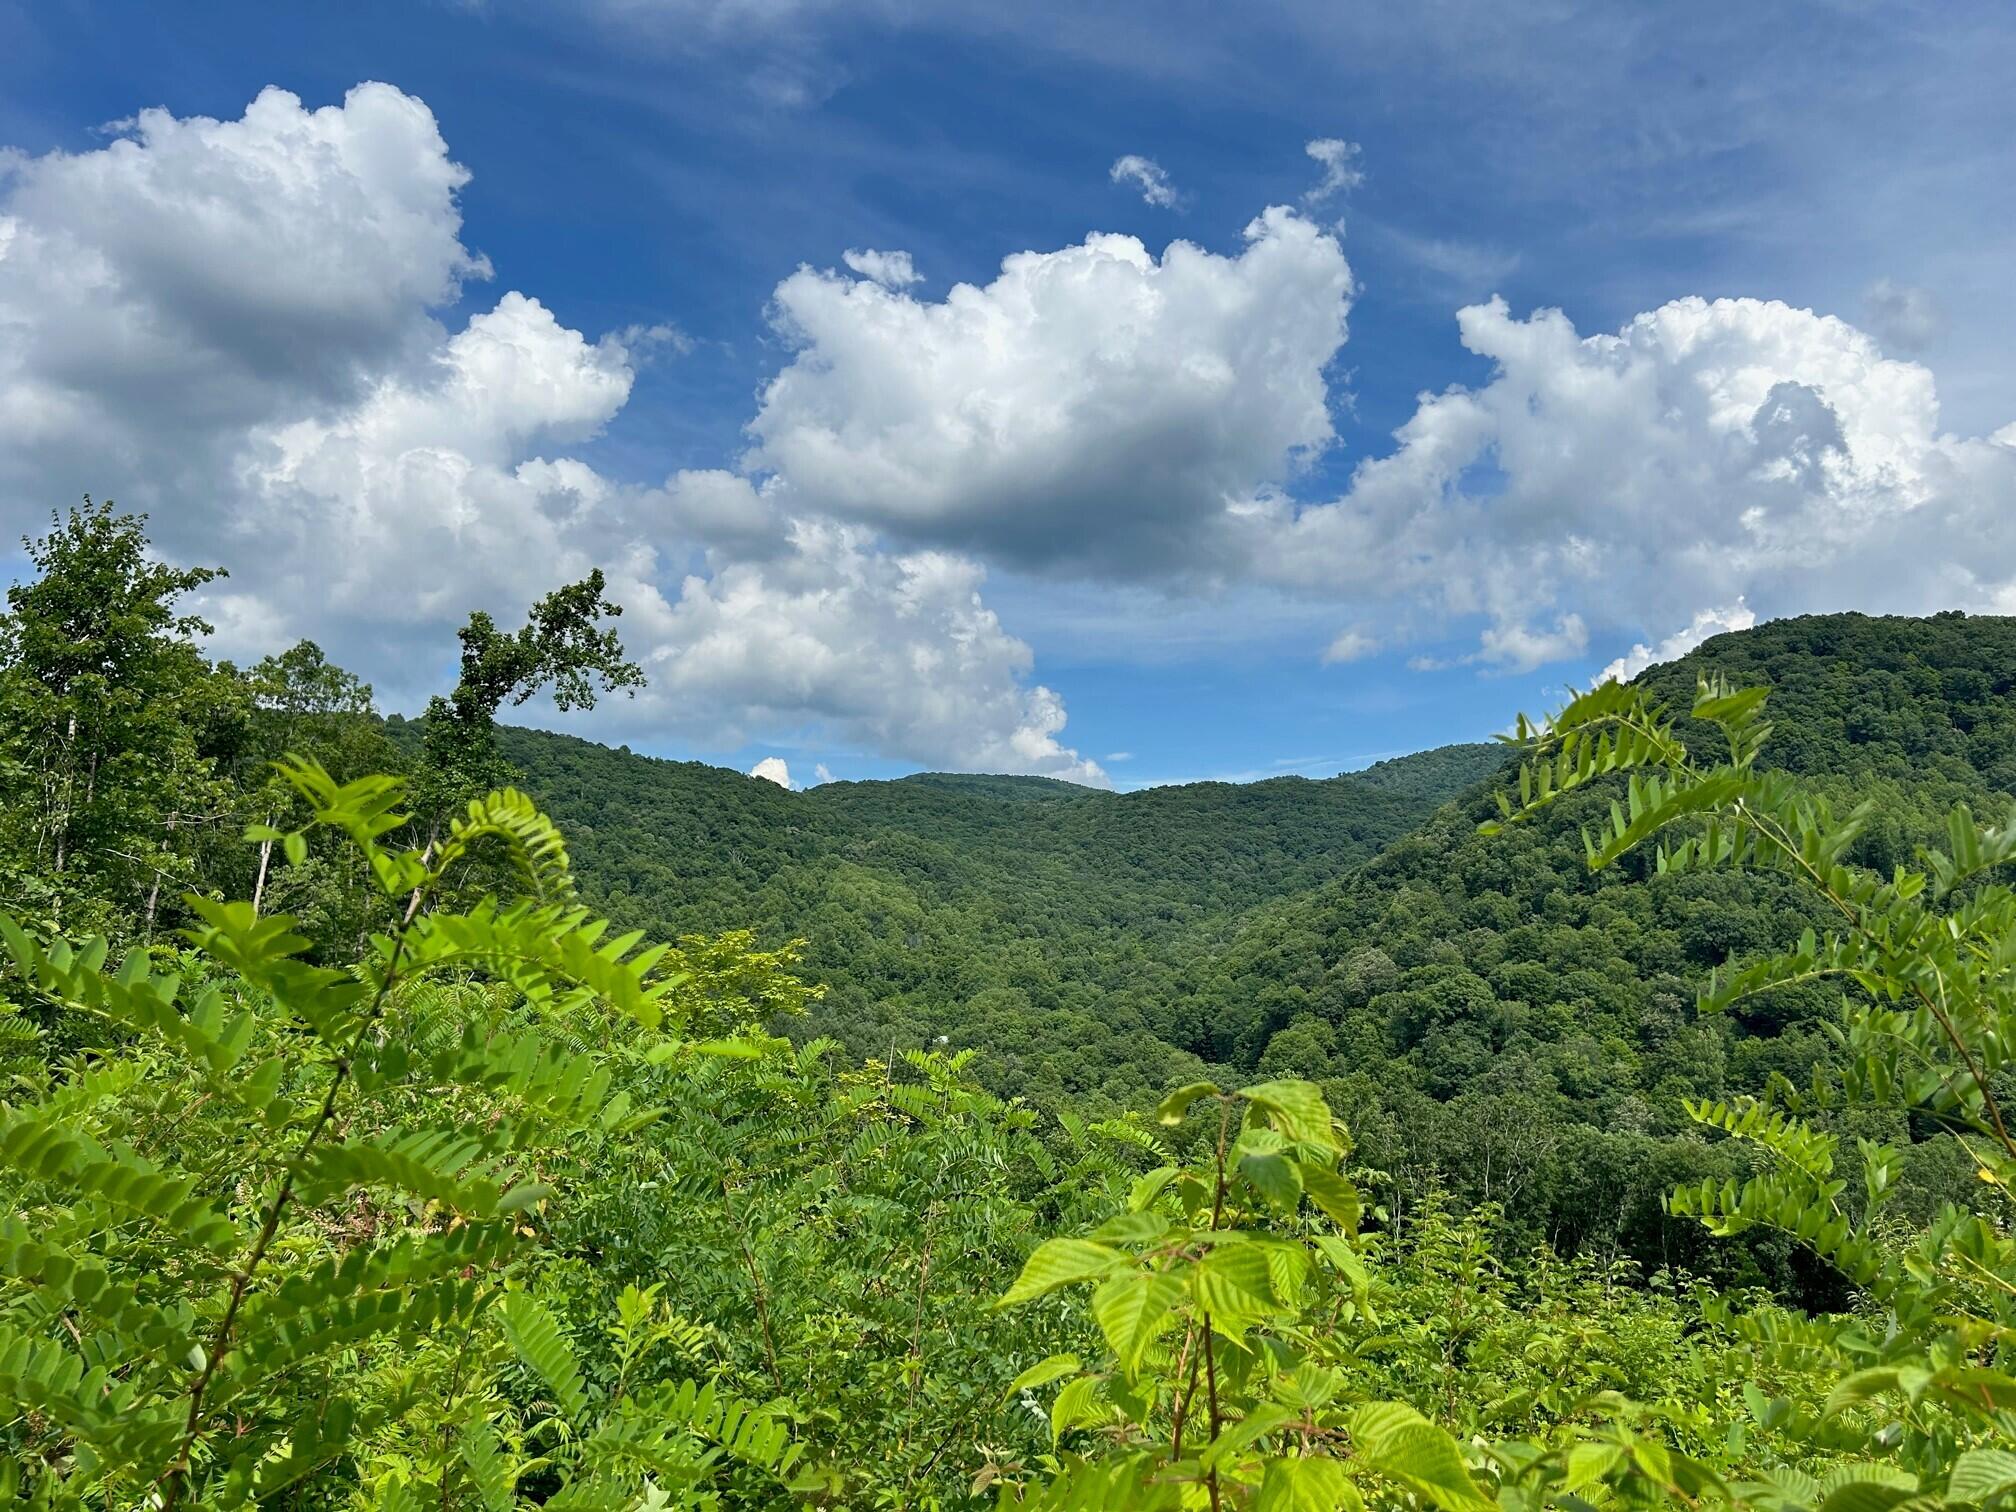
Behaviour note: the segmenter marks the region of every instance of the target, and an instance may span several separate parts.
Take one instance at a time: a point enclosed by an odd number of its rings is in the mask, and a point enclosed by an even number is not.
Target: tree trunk
[[[253,913],[256,917],[260,910],[263,894],[263,889],[267,878],[273,841],[269,840],[261,841],[258,869],[251,901]]]

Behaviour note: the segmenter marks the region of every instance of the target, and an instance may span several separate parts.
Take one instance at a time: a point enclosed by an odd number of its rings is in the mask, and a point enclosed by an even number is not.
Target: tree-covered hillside
[[[1605,818],[1616,786],[1598,783],[1509,834],[1487,838],[1476,827],[1494,811],[1489,793],[1473,790],[1342,881],[1255,910],[1184,1007],[1192,1037],[1176,1041],[1204,1057],[1317,1078],[1347,1107],[1374,1163],[1441,1175],[1467,1197],[1504,1203],[1556,1244],[1620,1244],[1642,1256],[1665,1255],[1678,1229],[1659,1212],[1660,1195],[1681,1173],[1712,1168],[1680,1099],[1762,1091],[1775,1073],[1803,1085],[1832,1047],[1826,1032],[1840,995],[1833,985],[1767,994],[1726,1016],[1696,1013],[1692,986],[1705,971],[1826,919],[1779,877],[1746,873],[1658,876],[1647,855],[1592,875],[1584,862],[1582,829]],[[1790,619],[1711,639],[1690,656],[1647,673],[1642,682],[1673,709],[1685,710],[1703,673],[1770,688],[1774,730],[1762,760],[1806,777],[1841,806],[1873,798],[1878,811],[1856,843],[1855,859],[1885,871],[1943,833],[1947,806],[1965,799],[1985,814],[2004,811],[2016,786],[2016,619],[1947,615],[1912,620],[1848,614]],[[1959,1158],[1951,1145],[1918,1150],[1920,1163],[1944,1169]],[[1924,1171],[1926,1190],[1945,1186],[1945,1170]],[[1712,733],[1683,720],[1690,741],[1711,741]]]
[[[568,830],[590,896],[618,917],[672,937],[758,924],[771,943],[804,937],[807,973],[829,989],[808,1028],[838,1035],[860,1054],[949,1039],[984,1048],[1000,1085],[1048,1104],[1063,1095],[1100,1092],[1122,1106],[1198,1069],[1164,1016],[1254,905],[1298,894],[1340,876],[1424,819],[1439,802],[1502,767],[1503,750],[1491,745],[1453,746],[1322,781],[1286,778],[1245,785],[1206,783],[1114,794],[1044,779],[926,774],[891,782],[833,783],[800,793],[709,765],[653,760],[562,736],[511,728],[501,745],[528,788]]]
[[[1803,1084],[1827,1049],[1832,990],[1769,994],[1729,1017],[1700,1018],[1689,986],[1702,971],[1820,919],[1778,879],[1745,875],[1657,878],[1645,857],[1591,876],[1579,834],[1611,801],[1601,784],[1504,838],[1478,836],[1502,747],[1450,746],[1330,780],[1197,785],[1117,795],[1042,779],[934,775],[791,792],[711,766],[657,761],[546,733],[504,730],[503,750],[571,833],[589,893],[620,919],[671,935],[756,923],[769,944],[804,937],[807,975],[829,988],[803,1031],[835,1033],[858,1055],[945,1042],[979,1049],[990,1086],[1042,1105],[1142,1106],[1154,1090],[1217,1067],[1314,1077],[1352,1116],[1371,1158],[1416,1193],[1445,1182],[1461,1200],[1501,1204],[1521,1232],[1561,1245],[1708,1264],[1696,1231],[1660,1211],[1671,1181],[1732,1169],[1692,1131],[1679,1100],[1762,1090],[1775,1074]],[[1948,615],[1921,620],[1842,615],[1787,620],[1716,639],[1642,681],[1679,709],[1704,671],[1772,688],[1776,730],[1765,757],[1842,801],[1874,794],[1881,811],[1857,840],[1857,860],[1888,868],[1938,833],[1947,806],[2016,788],[2016,620]],[[1912,1189],[1924,1203],[1950,1184],[1949,1151],[1921,1150]]]

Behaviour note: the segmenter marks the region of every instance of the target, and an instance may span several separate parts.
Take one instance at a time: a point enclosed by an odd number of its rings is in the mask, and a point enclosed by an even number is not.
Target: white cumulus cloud
[[[357,398],[382,373],[421,360],[440,334],[428,311],[457,297],[464,279],[488,274],[487,262],[461,245],[456,192],[465,181],[425,105],[384,84],[362,84],[339,105],[309,111],[292,93],[268,88],[234,122],[145,110],[107,147],[83,154],[13,155],[0,179],[0,483],[15,498],[46,489],[58,499],[130,478],[125,503],[149,503],[207,489],[246,428]]]
[[[796,786],[792,780],[787,762],[782,758],[774,756],[761,758],[749,771],[748,776],[771,782],[789,791]]]
[[[451,333],[436,314],[489,265],[463,245],[456,196],[466,179],[421,100],[370,83],[323,109],[268,89],[235,122],[147,113],[98,152],[11,158],[0,199],[0,529],[38,529],[51,507],[89,491],[153,509],[154,536],[171,555],[233,567],[205,602],[223,651],[252,656],[312,634],[406,708],[452,675],[453,629],[472,607],[516,616],[533,597],[598,565],[608,570],[626,644],[658,681],[645,697],[598,712],[598,729],[685,739],[714,750],[781,732],[824,732],[902,760],[1103,780],[1102,771],[1062,742],[1063,701],[1032,678],[1032,655],[981,602],[979,565],[948,553],[886,553],[871,532],[834,523],[735,472],[693,470],[652,488],[605,476],[569,452],[620,416],[644,356],[691,345],[672,323],[639,324],[591,341],[529,295],[511,291]],[[905,254],[861,253],[851,260],[895,286],[915,279]]]
[[[1010,565],[1139,578],[1222,570],[1234,511],[1293,474],[1300,460],[1333,440],[1324,368],[1344,340],[1353,276],[1335,239],[1289,209],[1270,209],[1246,228],[1244,250],[1229,257],[1177,240],[1158,258],[1133,237],[1101,234],[1059,251],[1016,253],[987,286],[961,284],[935,303],[869,283],[801,269],[775,290],[777,321],[800,351],[763,392],[747,466],[777,478],[795,507],[866,523],[921,544],[977,552]]]
[[[906,251],[890,251],[850,249],[843,254],[843,262],[851,270],[875,283],[891,289],[900,289],[921,281],[922,275],[917,272],[910,254]]]
[[[1611,681],[1627,682],[1652,666],[1676,660],[1696,648],[1712,636],[1751,628],[1757,622],[1755,613],[1739,598],[1732,606],[1701,610],[1689,624],[1653,645],[1638,642],[1624,655],[1607,664],[1595,679],[1598,684]]]
[[[1933,375],[1841,320],[1769,301],[1686,298],[1636,317],[1616,333],[1582,337],[1559,310],[1516,319],[1501,300],[1468,307],[1458,315],[1464,345],[1496,364],[1489,382],[1424,396],[1388,455],[1361,463],[1341,498],[1298,508],[1281,504],[1248,516],[1261,578],[1299,591],[1385,605],[1398,626],[1415,635],[1467,615],[1485,619],[1476,659],[1516,668],[1580,654],[1592,629],[1664,632],[1690,624],[1701,605],[1741,601],[1761,616],[1834,609],[1919,613],[1947,607],[1985,608],[2016,601],[2016,540],[2005,527],[2016,500],[2016,450],[1941,430]]]
[[[956,769],[1041,773],[1096,784],[1105,782],[1104,770],[1058,740],[1066,722],[1063,702],[1051,689],[1026,681],[1034,666],[1029,646],[1006,631],[981,597],[982,570],[967,558],[931,551],[895,555],[873,550],[870,532],[802,518],[789,524],[787,546],[768,560],[735,561],[685,579],[677,598],[639,611],[650,632],[646,710],[676,723],[684,710],[703,715],[724,739],[812,723],[846,741]]]

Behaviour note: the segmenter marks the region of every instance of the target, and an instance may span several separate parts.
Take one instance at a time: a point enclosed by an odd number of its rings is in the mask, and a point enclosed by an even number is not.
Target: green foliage
[[[2016,1497],[2011,1105],[2016,822],[1976,823],[2007,808],[2016,644],[2007,621],[1811,619],[1712,642],[1687,666],[1586,695],[1535,726],[1501,805],[1480,790],[1429,811],[1506,758],[1461,747],[1346,778],[1113,796],[1030,779],[937,776],[802,792],[492,726],[498,707],[551,684],[568,703],[629,682],[596,577],[547,599],[515,636],[472,618],[459,693],[420,728],[377,723],[367,689],[306,643],[245,672],[203,660],[173,602],[203,580],[150,563],[138,523],[93,506],[34,549],[42,578],[13,592],[0,675],[0,874],[13,917],[0,927],[0,1498],[32,1506],[653,1507],[1598,1509],[1711,1504],[1773,1512],[1998,1511]],[[568,811],[574,851],[532,797],[498,781],[502,754]],[[90,658],[115,660],[139,692],[99,700]],[[425,824],[409,816],[402,752],[418,756]]]
[[[495,742],[495,714],[507,702],[518,707],[548,688],[560,710],[594,708],[599,690],[633,692],[644,682],[640,668],[626,659],[615,630],[600,621],[621,616],[621,607],[605,598],[605,579],[599,568],[584,579],[551,592],[533,606],[526,624],[513,633],[501,632],[489,614],[475,611],[458,634],[461,645],[460,679],[451,695],[431,699],[422,749],[423,784],[418,799],[429,818],[457,807],[473,794],[504,784],[511,776]]]
[[[623,1127],[627,1106],[606,1067],[542,1033],[540,1023],[603,1016],[656,1036],[687,976],[580,909],[559,834],[520,796],[507,790],[472,802],[424,852],[386,843],[406,825],[398,782],[377,776],[340,784],[310,762],[283,767],[309,817],[283,839],[298,853],[325,835],[344,842],[398,916],[348,967],[312,964],[292,918],[191,898],[190,948],[165,972],[137,948],[113,964],[105,942],[42,941],[11,919],[0,923],[13,963],[36,1000],[96,1020],[111,1041],[0,1115],[0,1162],[15,1215],[0,1234],[0,1379],[28,1414],[11,1435],[15,1484],[37,1504],[242,1504],[330,1474],[420,1399],[403,1363],[497,1313],[504,1334],[534,1368],[583,1439],[565,1457],[565,1485],[584,1506],[610,1486],[636,1491],[662,1472],[682,1495],[707,1480],[710,1457],[671,1445],[703,1441],[780,1475],[797,1456],[772,1420],[700,1386],[655,1404],[641,1428],[634,1408],[591,1422],[589,1397],[550,1314],[504,1285],[552,1193],[539,1168],[585,1131]],[[505,846],[527,891],[519,902],[456,911],[433,906],[450,872],[476,843]],[[476,972],[511,987],[521,1011],[463,1018],[458,1035],[431,1033],[441,986]],[[479,1480],[504,1475],[491,1440],[449,1441]]]
[[[171,894],[194,874],[193,855],[218,796],[205,757],[236,710],[230,679],[216,677],[189,640],[209,627],[176,609],[176,601],[221,575],[213,570],[168,568],[147,556],[143,519],[88,500],[23,547],[39,576],[10,588],[0,624],[0,902],[32,916],[93,927],[142,912],[149,928],[164,878]]]
[[[1663,1194],[1678,1182],[1743,1180],[1757,1158],[1746,1148],[1701,1139],[1684,1103],[1764,1094],[1778,1076],[1804,1086],[1831,1057],[1836,992],[1823,980],[1793,979],[1717,1013],[1696,1010],[1694,985],[1702,972],[1826,926],[1830,907],[1787,875],[1764,868],[1659,871],[1650,848],[1591,872],[1580,836],[1628,800],[1619,772],[1592,778],[1500,836],[1476,832],[1497,807],[1483,790],[1460,797],[1339,881],[1253,909],[1175,1012],[1211,1028],[1206,1058],[1317,1081],[1351,1119],[1367,1163],[1386,1174],[1379,1195],[1399,1211],[1439,1184],[1460,1201],[1501,1207],[1515,1250],[1538,1244],[1685,1268],[1731,1288],[1766,1284],[1821,1307],[1847,1299],[1834,1274],[1807,1264],[1785,1236],[1758,1228],[1725,1245],[1664,1211]],[[1682,662],[1648,672],[1640,684],[1675,712],[1674,734],[1692,749],[1727,748],[1721,734],[1689,714],[1697,673],[1719,671],[1734,686],[1769,683],[1774,729],[1756,761],[1844,813],[1866,797],[1874,804],[1846,859],[1885,872],[1925,844],[1943,844],[1953,803],[1998,816],[2016,789],[2016,620],[1952,615],[1920,620],[1837,615],[1781,621],[1710,641]],[[1921,1221],[1972,1181],[1954,1148],[1904,1130],[1893,1115],[1863,1131],[1900,1149],[1898,1212]]]
[[[1488,1218],[1455,1218],[1433,1203],[1404,1231],[1383,1210],[1361,1208],[1352,1176],[1338,1167],[1351,1142],[1312,1084],[1286,1079],[1228,1094],[1202,1083],[1171,1093],[1160,1113],[1188,1154],[1167,1150],[1127,1203],[1080,1237],[1051,1238],[1036,1248],[1000,1305],[1035,1310],[1081,1294],[1104,1347],[1093,1359],[1066,1352],[1043,1358],[1010,1384],[1011,1397],[1049,1390],[1052,1452],[997,1478],[1001,1507],[1090,1508],[1434,1506],[1442,1511],[1746,1498],[1737,1476],[1760,1458],[1771,1464],[1790,1445],[1771,1417],[1819,1410],[1819,1387],[1812,1373],[1782,1366],[1771,1373],[1786,1395],[1747,1427],[1743,1380],[1756,1363],[1739,1334],[1696,1301],[1634,1287],[1628,1267],[1608,1272],[1538,1254],[1514,1267],[1493,1255]]]
[[[1198,1000],[1195,985],[1249,910],[1340,877],[1505,760],[1494,746],[1451,747],[1323,781],[1289,778],[1244,785],[1204,783],[1115,795],[1041,778],[922,775],[884,783],[831,783],[800,793],[713,767],[654,760],[555,735],[504,728],[498,738],[518,777],[574,836],[586,895],[596,906],[666,938],[755,926],[765,946],[803,937],[806,973],[828,988],[801,1031],[838,1038],[856,1058],[947,1042],[981,1050],[980,1075],[1044,1108],[1150,1107],[1157,1088],[1206,1072],[1198,1054],[1217,1059],[1208,1028],[1221,1006]]]
[[[1759,763],[1767,735],[1765,691],[1703,676],[1691,712],[1720,736],[1719,760],[1697,760],[1652,692],[1608,686],[1580,696],[1540,727],[1520,724],[1534,751],[1488,832],[1531,821],[1562,797],[1613,771],[1628,774],[1623,794],[1584,835],[1592,871],[1652,843],[1660,875],[1758,869],[1787,877],[1823,904],[1830,927],[1804,931],[1793,948],[1753,958],[1711,975],[1699,1001],[1717,1013],[1796,982],[1824,982],[1839,989],[1838,1059],[1803,1092],[1781,1081],[1767,1098],[1689,1102],[1692,1119],[1760,1150],[1766,1163],[1752,1178],[1680,1187],[1668,1204],[1721,1236],[1773,1228],[1809,1248],[1857,1286],[1869,1315],[1774,1331],[1769,1313],[1747,1322],[1762,1343],[1786,1336],[1839,1376],[1810,1435],[1861,1450],[1869,1463],[1819,1487],[1830,1505],[1971,1504],[1999,1494],[2001,1457],[2016,1422],[2016,1382],[2008,1352],[2016,1315],[2016,1242],[2008,1234],[2016,1152],[2003,1111],[2016,1006],[2016,893],[1996,877],[2016,858],[2016,811],[2002,827],[1980,828],[1964,803],[1950,811],[1945,849],[1926,849],[1922,866],[1878,872],[1850,860],[1876,811],[1867,799],[1838,816],[1826,801]],[[1900,1151],[1884,1141],[1857,1136],[1851,1170],[1842,1172],[1843,1120],[1878,1113],[1918,1123],[1958,1142],[1989,1205],[1948,1204],[1922,1230],[1891,1223],[1885,1210],[1900,1184]]]

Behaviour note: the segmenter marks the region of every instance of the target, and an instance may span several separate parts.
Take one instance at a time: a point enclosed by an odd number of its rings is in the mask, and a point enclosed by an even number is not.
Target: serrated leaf
[[[1274,1128],[1292,1140],[1305,1144],[1333,1150],[1340,1149],[1332,1124],[1332,1116],[1319,1088],[1312,1082],[1299,1079],[1280,1079],[1241,1089],[1239,1094],[1264,1112]]]
[[[1829,1415],[1837,1414],[1900,1387],[1900,1373],[1896,1366],[1880,1366],[1854,1372],[1837,1383],[1826,1398],[1823,1410]]]
[[[1059,1443],[1065,1431],[1096,1419],[1099,1414],[1096,1400],[1099,1378],[1091,1376],[1081,1376],[1066,1384],[1053,1402],[1050,1417],[1054,1444]]]
[[[1947,1490],[1948,1500],[1983,1504],[2016,1487],[2016,1453],[2002,1449],[1982,1448],[1965,1452],[1954,1463]]]
[[[1301,1173],[1304,1190],[1321,1211],[1348,1234],[1356,1234],[1362,1215],[1362,1203],[1358,1189],[1354,1183],[1334,1170],[1314,1162],[1302,1162]]]
[[[1246,1330],[1273,1314],[1273,1282],[1265,1255],[1251,1245],[1217,1245],[1189,1270],[1189,1287],[1198,1309],[1209,1316],[1214,1330],[1236,1341],[1242,1341]]]
[[[1169,1273],[1134,1272],[1111,1277],[1094,1292],[1091,1303],[1092,1313],[1124,1371],[1130,1376],[1138,1369],[1144,1353],[1169,1326],[1186,1289],[1180,1276]]]
[[[1844,1482],[1828,1492],[1817,1512],[1887,1512],[1916,1495],[1915,1486],[1903,1486],[1876,1479],[1857,1479]]]
[[[1136,1179],[1130,1191],[1128,1202],[1129,1209],[1136,1212],[1145,1210],[1179,1173],[1175,1166],[1163,1166],[1150,1171]]]
[[[1292,1213],[1299,1205],[1303,1187],[1301,1168],[1297,1162],[1278,1154],[1248,1154],[1240,1158],[1237,1169],[1240,1176],[1271,1206],[1280,1211]]]
[[[1474,1482],[1455,1441],[1444,1429],[1422,1420],[1371,1419],[1363,1408],[1353,1419],[1354,1439],[1361,1444],[1360,1454],[1367,1464],[1381,1474],[1398,1481],[1447,1512],[1462,1512],[1495,1505]],[[1393,1424],[1377,1434],[1361,1434],[1358,1425],[1362,1420]],[[1395,1404],[1374,1404],[1382,1408]]]
[[[1100,1225],[1087,1236],[1092,1241],[1109,1244],[1144,1244],[1153,1242],[1169,1232],[1171,1225],[1168,1219],[1160,1214],[1131,1211],[1115,1215]]]
[[[1125,1262],[1127,1257],[1121,1252],[1104,1245],[1081,1239],[1060,1238],[1046,1241],[1032,1253],[1017,1279],[994,1306],[1005,1307],[1027,1301],[1063,1286],[1104,1276]]]
[[[1339,1462],[1330,1458],[1306,1457],[1268,1461],[1259,1490],[1252,1504],[1253,1512],[1360,1512],[1364,1503]]]
[[[1168,1094],[1158,1105],[1157,1114],[1159,1121],[1166,1125],[1175,1125],[1180,1123],[1193,1103],[1203,1098],[1220,1095],[1220,1089],[1212,1082],[1200,1081],[1188,1084]]]
[[[1011,1399],[1023,1391],[1044,1385],[1078,1371],[1081,1367],[1080,1357],[1071,1353],[1059,1353],[1047,1357],[1018,1375],[1004,1394],[1004,1399]]]
[[[1612,1443],[1586,1442],[1575,1445],[1567,1454],[1566,1475],[1562,1485],[1564,1491],[1575,1493],[1599,1484],[1624,1458],[1624,1448]]]

